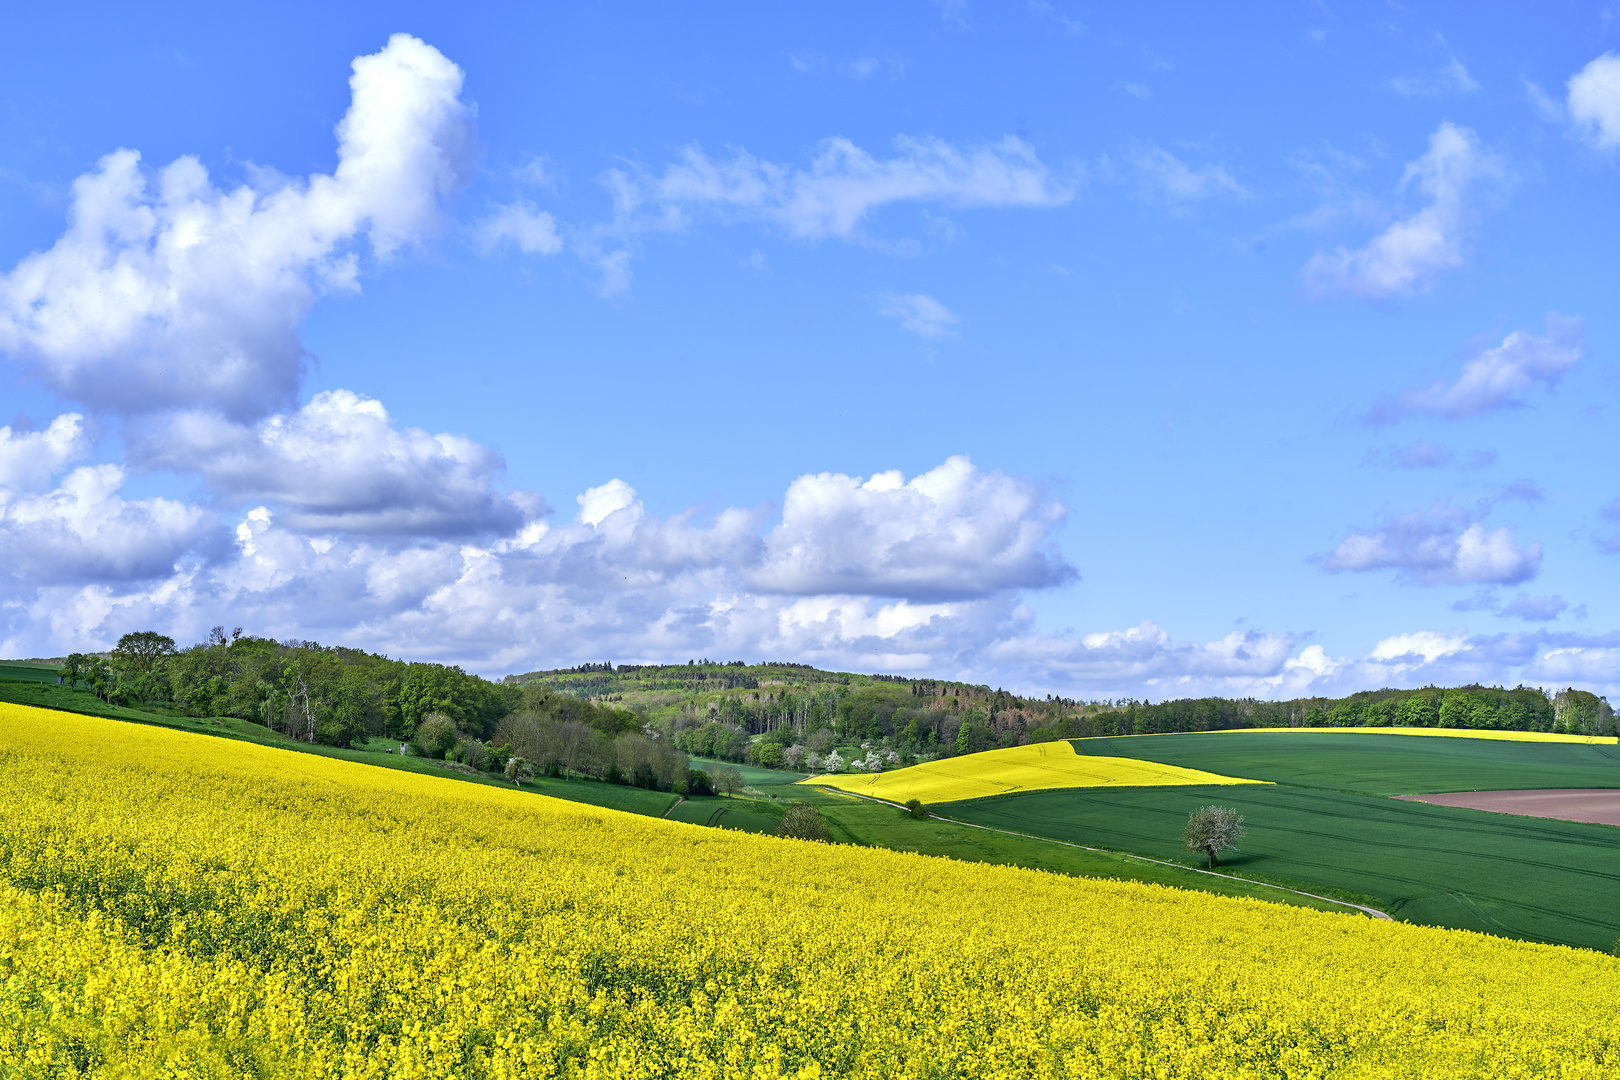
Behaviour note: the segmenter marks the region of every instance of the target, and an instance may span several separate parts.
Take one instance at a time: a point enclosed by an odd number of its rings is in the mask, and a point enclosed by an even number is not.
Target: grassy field
[[[684,801],[666,816],[670,819],[718,829],[775,835],[784,807],[763,800],[714,796],[699,796]]]
[[[793,783],[804,778],[807,774],[785,770],[773,770],[706,759],[691,758],[691,767],[708,770],[724,767],[735,768],[741,774],[744,784],[751,787],[760,785],[777,786]]]
[[[1415,738],[1356,732],[1224,732],[1075,740],[1073,745],[1080,754],[1137,759],[1290,785],[1381,795],[1395,795],[1500,789],[1620,787],[1620,746],[1572,742],[1533,742],[1467,738]]]
[[[1345,907],[1249,883],[1218,878],[1177,867],[1162,866],[1107,852],[1094,852],[1040,839],[1013,836],[935,818],[915,819],[906,811],[837,791],[783,781],[773,784],[765,782],[750,785],[765,798],[777,797],[779,807],[791,802],[806,802],[817,807],[828,822],[831,842],[938,856],[969,862],[1024,867],[1075,876],[1105,878],[1171,886],[1229,896],[1244,896],[1275,903],[1343,912]],[[670,816],[681,817],[684,805]]]
[[[18,682],[56,684],[58,670],[55,666],[33,664],[22,661],[0,661],[0,681],[13,681]]]
[[[1279,786],[1049,791],[938,806],[940,813],[984,825],[1148,855],[1194,866],[1199,860],[1179,843],[1183,825],[1193,809],[1216,802],[1242,811],[1249,829],[1240,850],[1221,859],[1226,871],[1371,904],[1407,922],[1475,930],[1530,940],[1609,949],[1620,935],[1620,909],[1613,901],[1620,884],[1620,832],[1613,827],[1491,814],[1357,794]]]

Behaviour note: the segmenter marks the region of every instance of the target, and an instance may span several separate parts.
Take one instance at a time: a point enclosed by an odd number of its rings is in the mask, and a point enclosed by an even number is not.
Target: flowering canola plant
[[[1414,727],[1354,727],[1255,728],[1223,729],[1231,733],[1253,734],[1259,732],[1373,734],[1467,738],[1522,742],[1545,742],[1593,745],[1620,745],[1620,737],[1512,730]]]
[[[950,802],[1011,793],[1063,788],[1124,787],[1268,783],[1131,758],[1080,755],[1070,742],[1060,741],[1017,746],[928,762],[887,773],[822,775],[801,781],[895,802],[917,799],[925,803]]]
[[[556,1077],[1108,1077],[1113,1078],[1612,1077],[1620,1073],[1612,1003],[1620,993],[1620,963],[1602,954],[1133,884],[711,830],[498,789],[142,726],[0,704],[0,1077]]]

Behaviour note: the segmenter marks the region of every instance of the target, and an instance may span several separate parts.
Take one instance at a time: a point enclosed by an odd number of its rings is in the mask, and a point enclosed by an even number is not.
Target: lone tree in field
[[[1235,849],[1244,832],[1244,819],[1236,809],[1216,806],[1204,806],[1191,814],[1184,831],[1184,843],[1191,851],[1206,853],[1209,868],[1215,867],[1217,854],[1228,849]]]

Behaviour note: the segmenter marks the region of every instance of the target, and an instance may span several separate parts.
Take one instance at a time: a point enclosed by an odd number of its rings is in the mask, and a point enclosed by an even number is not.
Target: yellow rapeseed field
[[[1385,734],[1392,735],[1452,737],[1525,742],[1541,742],[1620,745],[1620,739],[1615,736],[1597,736],[1506,730],[1411,727],[1319,727],[1285,728],[1229,729],[1230,733],[1252,734],[1258,732],[1301,733]]]
[[[1068,741],[1060,741],[1013,747],[928,762],[891,772],[820,775],[800,781],[901,803],[914,798],[927,804],[1046,789],[1115,786],[1124,787],[1267,783],[1135,759],[1079,755]]]
[[[1620,963],[1605,955],[1167,889],[701,829],[503,790],[144,727],[0,704],[0,1077],[876,1077],[1333,1078],[1616,1077],[1620,1064],[1613,1003],[1620,998]]]

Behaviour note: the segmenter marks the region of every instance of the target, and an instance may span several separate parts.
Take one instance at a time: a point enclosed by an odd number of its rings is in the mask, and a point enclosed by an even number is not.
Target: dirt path
[[[675,809],[683,803],[687,801],[684,796],[678,796],[677,801],[668,808],[661,817],[668,819],[673,810]]]
[[[1374,908],[1255,880],[1142,856],[988,826],[946,817],[930,811],[931,815],[942,821],[997,833],[1155,864],[1307,897],[1357,910],[1376,919],[1394,921],[1388,913]],[[840,793],[904,810],[909,809],[899,803],[833,788]]]

